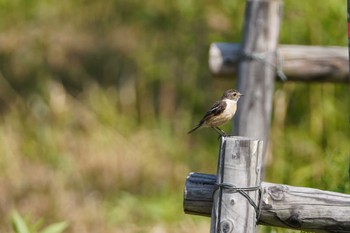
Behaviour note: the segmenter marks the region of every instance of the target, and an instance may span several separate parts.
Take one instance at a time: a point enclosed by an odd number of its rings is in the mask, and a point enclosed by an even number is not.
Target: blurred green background
[[[212,130],[202,129],[190,136],[185,133],[197,122],[213,101],[219,97],[225,89],[235,87],[235,79],[213,79],[207,69],[208,49],[211,42],[241,42],[245,1],[226,0],[201,2],[190,0],[167,1],[163,0],[105,0],[101,1],[85,0],[0,0],[0,139],[0,232],[11,232],[10,214],[14,209],[33,220],[42,219],[47,224],[64,221],[70,225],[65,232],[127,232],[170,232],[209,232],[210,218],[185,215],[182,209],[182,195],[185,178],[190,171],[215,173],[218,148],[217,135]],[[274,110],[267,159],[266,181],[349,193],[348,169],[349,157],[348,124],[349,84],[310,83],[276,83],[274,99]],[[284,12],[280,40],[284,44],[325,45],[347,46],[346,17],[346,1],[289,1],[284,1]],[[264,232],[295,232],[291,230],[262,227]],[[230,130],[231,125],[225,125],[224,130]]]

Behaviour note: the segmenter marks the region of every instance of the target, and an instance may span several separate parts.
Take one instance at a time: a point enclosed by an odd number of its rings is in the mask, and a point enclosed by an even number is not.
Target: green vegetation
[[[67,227],[69,225],[65,222],[54,223],[40,230],[38,229],[42,228],[43,222],[43,220],[41,219],[33,223],[29,223],[32,221],[30,219],[26,219],[19,215],[17,211],[12,212],[12,222],[13,228],[16,233],[60,233],[64,231]]]
[[[182,209],[182,194],[185,177],[189,171],[215,173],[218,147],[215,133],[204,128],[189,137],[185,134],[197,121],[213,100],[220,96],[223,90],[234,86],[234,80],[211,79],[207,66],[207,55],[209,44],[214,41],[240,41],[244,7],[244,1],[208,1],[204,4],[190,0],[166,1],[107,0],[103,1],[81,0],[72,1],[0,0],[0,73],[0,216],[0,232],[11,232],[11,210],[16,209],[21,215],[46,220],[40,229],[65,220],[70,226],[62,232],[185,232],[208,232],[210,223],[208,218],[184,215]],[[349,90],[347,84],[306,84],[289,82],[276,84],[270,143],[268,151],[266,181],[345,192],[349,192],[348,167],[348,122]],[[285,4],[280,43],[346,46],[346,8],[344,0],[316,2],[287,0]],[[295,231],[273,228],[264,228],[264,232],[291,232]]]

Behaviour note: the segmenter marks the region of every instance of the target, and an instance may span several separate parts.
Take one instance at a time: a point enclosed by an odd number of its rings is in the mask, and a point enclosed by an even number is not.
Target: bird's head
[[[243,96],[243,94],[239,93],[239,92],[233,89],[228,89],[230,90],[226,90],[223,95],[222,98],[223,99],[228,99],[238,101],[241,96]]]

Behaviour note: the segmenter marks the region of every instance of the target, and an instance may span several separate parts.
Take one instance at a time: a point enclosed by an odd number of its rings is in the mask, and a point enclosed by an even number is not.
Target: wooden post
[[[214,193],[211,224],[211,233],[227,233],[231,232],[240,233],[254,233],[256,225],[256,211],[252,204],[250,204],[249,199],[258,205],[259,197],[259,190],[249,191],[241,191],[241,193],[235,188],[242,188],[255,187],[260,185],[260,174],[262,155],[262,150],[263,142],[258,140],[240,137],[222,137],[219,156],[216,190]],[[248,198],[243,195],[247,194]]]
[[[270,64],[276,64],[276,49],[278,41],[281,13],[281,2],[278,0],[249,0],[246,7],[244,25],[242,52],[243,59],[241,61],[238,68],[238,90],[245,95],[239,102],[238,110],[235,117],[234,126],[234,135],[246,136],[261,139],[264,143],[264,154],[265,154],[269,130],[272,106],[272,98],[274,90],[274,82],[276,71]],[[255,58],[260,57],[260,59]]]
[[[300,187],[262,182],[261,187],[262,192],[260,217],[257,223],[263,225],[297,229],[302,231],[321,232],[350,232],[350,195],[311,188]],[[210,216],[211,212],[212,199],[215,189],[216,177],[215,175],[196,173],[191,173],[187,178],[186,183],[184,201],[184,209],[186,213],[205,216]],[[235,208],[233,205],[228,208]]]

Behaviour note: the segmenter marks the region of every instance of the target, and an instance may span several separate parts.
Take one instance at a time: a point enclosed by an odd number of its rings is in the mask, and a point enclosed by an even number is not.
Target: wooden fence
[[[275,80],[291,81],[316,82],[322,81],[343,83],[349,80],[349,66],[348,57],[350,49],[339,47],[303,46],[295,45],[278,45],[279,28],[282,10],[282,3],[277,0],[247,0],[242,44],[222,43],[212,43],[209,53],[209,66],[212,73],[216,76],[236,75],[238,79],[238,90],[246,95],[240,102],[234,123],[234,135],[241,135],[237,137],[231,136],[222,137],[219,152],[217,175],[190,173],[186,180],[184,195],[184,213],[207,216],[211,216],[211,233],[223,232],[248,233],[255,233],[257,224],[290,228],[301,230],[323,232],[350,232],[350,195],[303,187],[295,187],[282,184],[276,184],[261,182],[264,166],[263,162],[268,140],[269,128],[271,116],[272,100]],[[350,24],[350,14],[348,13],[348,28]]]
[[[306,231],[346,232],[350,232],[350,195],[310,188],[298,187],[286,185],[261,182],[261,201],[260,214],[257,223],[263,225],[290,228]],[[213,204],[213,194],[217,188],[216,183],[217,179],[216,175],[196,173],[190,173],[186,180],[184,199],[184,210],[186,214],[200,215],[210,217]],[[241,214],[235,213],[237,218]],[[232,204],[232,209],[237,209]]]

